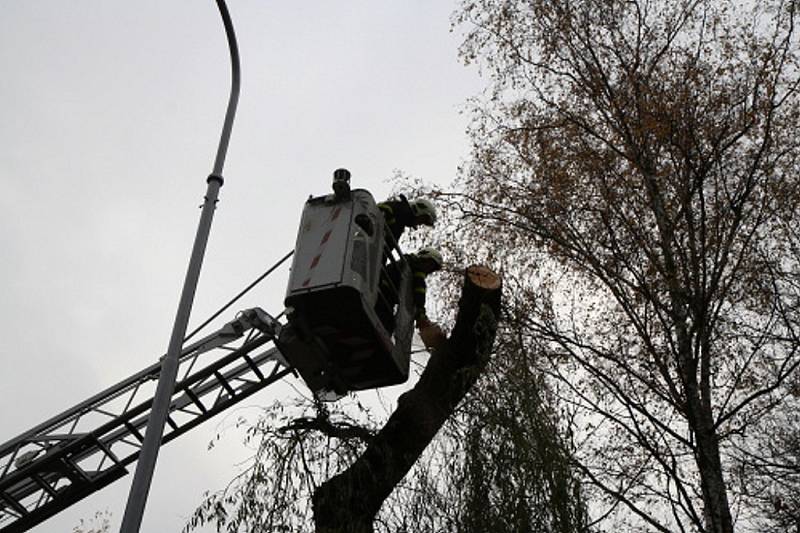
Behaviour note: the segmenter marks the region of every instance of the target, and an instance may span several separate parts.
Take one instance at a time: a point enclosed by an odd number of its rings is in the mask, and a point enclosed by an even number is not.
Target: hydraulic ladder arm
[[[125,475],[127,466],[138,458],[161,366],[156,363],[0,446],[0,533],[13,533],[25,531]],[[220,412],[291,373],[292,369],[274,345],[281,331],[281,324],[261,309],[254,308],[243,312],[219,330],[184,348],[180,355],[179,378],[173,394],[162,443],[166,443]]]

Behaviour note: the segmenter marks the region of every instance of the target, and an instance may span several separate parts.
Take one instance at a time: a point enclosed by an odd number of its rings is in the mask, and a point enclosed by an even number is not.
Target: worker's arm
[[[383,214],[386,224],[395,240],[399,241],[401,235],[406,227],[412,227],[414,224],[414,217],[412,208],[405,197],[401,195],[399,200],[391,200],[379,203],[377,206]]]
[[[440,326],[426,318],[423,322],[417,320],[417,326],[419,330],[419,334],[428,352],[440,349],[446,340],[446,336]]]
[[[413,210],[408,200],[404,195],[400,195],[398,200],[394,208],[397,221],[405,227],[416,227],[416,218]]]

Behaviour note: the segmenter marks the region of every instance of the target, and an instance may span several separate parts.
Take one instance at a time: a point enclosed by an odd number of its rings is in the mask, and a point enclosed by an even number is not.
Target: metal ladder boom
[[[15,533],[27,530],[126,474],[126,466],[138,459],[161,366],[156,363],[0,446],[0,533]],[[222,411],[293,372],[292,368],[274,346],[258,351],[279,336],[281,327],[278,321],[259,308],[246,311],[217,331],[183,349],[180,356],[179,380],[174,389],[162,442],[166,443]]]

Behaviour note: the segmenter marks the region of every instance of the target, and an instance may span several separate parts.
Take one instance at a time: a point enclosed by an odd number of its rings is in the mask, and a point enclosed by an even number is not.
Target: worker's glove
[[[440,326],[426,319],[424,321],[418,320],[417,325],[419,329],[420,338],[428,351],[434,351],[440,349],[446,340],[446,336]]]

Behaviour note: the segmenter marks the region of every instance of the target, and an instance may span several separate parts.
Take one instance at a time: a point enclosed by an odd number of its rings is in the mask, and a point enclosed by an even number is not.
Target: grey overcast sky
[[[166,350],[207,177],[212,165],[229,88],[228,51],[214,1],[0,0],[0,326],[0,443],[152,363]],[[269,2],[265,0],[229,0],[242,56],[243,80],[241,98],[224,174],[226,179],[211,234],[191,325],[207,316],[292,247],[303,201],[308,195],[327,192],[332,171],[341,165],[352,170],[354,184],[382,197],[391,189],[386,180],[396,168],[426,181],[448,183],[467,154],[465,101],[483,86],[475,70],[463,67],[457,57],[459,32],[450,33],[451,0]],[[206,489],[218,488],[235,473],[234,463],[248,455],[234,436],[209,453],[205,447],[223,420],[212,421],[162,448],[142,531],[178,531]],[[131,475],[32,530],[41,533],[63,533],[100,510],[112,513],[112,531],[118,530]],[[287,275],[284,269],[237,308],[257,306],[279,313]],[[270,404],[279,392],[264,391],[246,403],[250,406]]]

